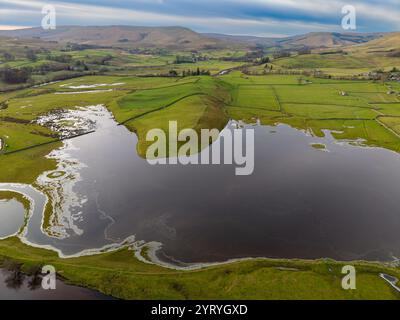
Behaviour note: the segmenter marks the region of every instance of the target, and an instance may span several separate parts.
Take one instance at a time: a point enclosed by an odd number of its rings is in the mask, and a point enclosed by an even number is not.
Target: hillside
[[[204,33],[203,35],[209,38],[226,41],[244,44],[247,44],[253,46],[258,45],[270,47],[274,46],[277,44],[277,40],[281,40],[279,38],[275,38],[261,37],[256,36],[234,35],[229,35],[214,33]]]
[[[353,52],[362,51],[367,53],[371,53],[388,52],[394,50],[400,50],[400,32],[395,32],[391,33],[385,34],[383,36],[373,40],[367,43],[349,48],[349,51],[355,51]]]
[[[208,37],[216,39],[245,44],[250,45],[260,45],[268,47],[280,47],[288,49],[304,47],[315,48],[328,48],[352,45],[369,42],[382,36],[382,33],[342,33],[320,32],[315,32],[302,35],[298,35],[284,38],[272,38],[249,36],[241,36],[217,34],[204,34]]]
[[[371,41],[378,41],[382,34],[378,33],[311,33],[284,38],[274,38],[251,36],[239,36],[210,33],[202,34],[193,31],[187,28],[177,26],[167,27],[114,26],[61,26],[54,30],[44,30],[40,27],[8,31],[0,31],[0,36],[15,37],[26,39],[39,39],[47,41],[68,42],[90,45],[125,48],[160,48],[182,50],[217,49],[245,48],[257,46],[272,47],[279,47],[288,49],[301,47],[320,48],[327,48],[365,43]]]
[[[293,38],[291,42],[287,40],[281,42],[294,49],[297,42],[297,45],[306,43],[310,46],[311,44],[316,45],[323,43],[331,47],[326,47],[314,48],[310,54],[298,54],[292,53],[291,57],[284,57],[277,59],[273,62],[275,68],[303,71],[319,70],[331,76],[358,76],[367,74],[372,71],[381,70],[390,71],[395,68],[400,70],[400,32],[395,33],[379,34],[364,34],[361,38],[356,35],[338,37],[334,36],[338,41],[334,42],[332,37],[328,35],[315,34],[307,38],[299,36]],[[255,67],[250,70],[253,72],[264,72],[263,68]],[[365,41],[374,37],[376,38],[366,42],[354,44],[354,41]],[[349,41],[351,43],[346,45]]]
[[[61,48],[57,43],[53,42],[45,41],[41,41],[37,39],[24,39],[12,38],[0,36],[0,61],[3,60],[3,54],[8,53],[12,54],[18,58],[26,57],[27,48],[34,50],[38,50],[42,49],[49,50],[57,50]]]
[[[320,48],[327,47],[327,48],[352,45],[361,43],[365,43],[378,38],[383,34],[375,33],[338,33],[322,32],[320,33],[310,33],[303,35],[296,36],[277,40],[277,44],[282,46],[289,47],[302,47]]]
[[[208,38],[187,28],[179,27],[146,27],[124,26],[106,26],[102,27],[90,26],[85,27],[77,26],[61,26],[54,30],[44,30],[41,28],[33,28],[9,31],[0,31],[0,36],[16,37],[23,38],[39,38],[47,41],[70,42],[82,44],[102,46],[110,46],[126,48],[159,48],[189,50],[212,48],[220,48],[229,46],[229,43],[221,40]]]

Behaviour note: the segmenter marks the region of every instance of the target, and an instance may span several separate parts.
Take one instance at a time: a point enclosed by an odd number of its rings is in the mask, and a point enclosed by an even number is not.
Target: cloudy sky
[[[58,25],[131,25],[164,26],[178,25],[188,27],[199,32],[211,32],[233,34],[268,36],[276,36],[291,35],[315,31],[341,31],[342,7],[346,5],[352,5],[356,8],[357,16],[357,31],[361,32],[390,31],[400,31],[400,0],[224,0],[68,0],[64,1],[20,0],[0,0],[0,29],[6,29],[30,26],[40,26],[42,17],[42,7],[47,4],[53,5],[56,9]]]

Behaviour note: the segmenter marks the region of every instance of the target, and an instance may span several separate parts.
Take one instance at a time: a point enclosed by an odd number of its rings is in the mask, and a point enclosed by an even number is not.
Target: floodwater
[[[22,274],[16,276],[12,272],[0,269],[0,300],[109,300],[111,298],[95,291],[84,288],[68,285],[57,279],[55,290],[44,290],[41,285],[41,278],[35,278]]]
[[[24,222],[25,212],[24,206],[16,200],[12,199],[10,200],[0,200],[0,239],[16,233],[19,231]]]
[[[82,251],[120,242],[133,234],[137,240],[161,242],[162,246],[157,255],[162,260],[188,262],[216,262],[246,257],[299,258],[315,258],[328,257],[341,260],[363,259],[368,260],[392,260],[394,256],[400,257],[400,213],[398,202],[400,195],[400,155],[378,148],[366,148],[337,142],[327,131],[325,138],[317,138],[285,125],[279,125],[274,127],[257,125],[247,127],[255,129],[255,171],[250,176],[235,176],[235,165],[151,165],[136,154],[137,137],[123,126],[118,126],[105,109],[99,107],[82,113],[96,123],[96,132],[66,141],[64,148],[54,151],[50,156],[59,160],[59,166],[55,172],[45,173],[39,178],[35,188],[20,185],[0,184],[0,189],[18,189],[36,201],[25,237],[33,244],[56,247],[63,255],[73,255]],[[57,202],[58,225],[51,228],[45,233],[41,231],[42,213],[46,198],[38,189],[47,191]],[[313,149],[312,144],[326,145],[324,150]],[[231,130],[231,121],[225,130]]]

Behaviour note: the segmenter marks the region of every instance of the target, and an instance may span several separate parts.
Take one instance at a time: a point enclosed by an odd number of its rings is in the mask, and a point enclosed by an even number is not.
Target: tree
[[[27,59],[28,59],[34,62],[37,61],[37,57],[34,51],[30,49],[29,49],[26,54]]]
[[[388,74],[386,73],[382,73],[380,77],[380,79],[383,85],[384,84],[387,82],[388,78]]]
[[[311,49],[307,47],[303,47],[305,48],[302,48],[297,51],[298,55],[302,55],[311,54]]]
[[[296,80],[298,80],[298,84],[301,85],[302,85],[303,81],[303,79],[304,78],[300,77]]]
[[[275,52],[273,54],[274,59],[277,59],[286,57],[290,57],[291,55],[289,51],[286,51],[283,50]]]
[[[0,110],[3,110],[8,108],[8,101],[4,101],[0,102]]]
[[[15,57],[11,54],[7,52],[3,54],[4,60],[7,61],[14,61],[15,59]]]
[[[23,83],[27,82],[30,76],[30,75],[29,71],[25,68],[19,69],[12,69],[7,67],[2,70],[3,80],[8,83],[12,84]]]

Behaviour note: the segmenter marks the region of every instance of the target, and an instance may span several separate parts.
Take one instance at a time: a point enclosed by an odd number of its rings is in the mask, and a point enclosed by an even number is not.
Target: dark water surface
[[[13,279],[11,272],[0,269],[0,300],[109,300],[110,298],[100,293],[84,288],[68,285],[57,279],[56,288],[55,290],[45,290],[41,287],[40,282],[36,282],[32,281],[32,277],[26,275],[22,275],[22,278],[18,280]]]
[[[10,199],[8,200],[4,200],[0,201],[0,238],[1,238],[17,233],[23,224],[24,223],[25,211],[23,204],[14,199]]]
[[[62,239],[49,238],[40,232],[41,217],[33,215],[26,238],[35,243],[54,246],[66,254],[73,254],[88,248],[97,248],[133,235],[139,240],[158,241],[164,245],[158,255],[186,262],[211,262],[243,257],[310,258],[328,257],[338,259],[391,260],[393,256],[400,257],[400,155],[383,149],[360,147],[337,143],[328,133],[326,138],[316,138],[284,125],[273,127],[255,126],[255,170],[252,176],[235,176],[235,165],[180,165],[152,166],[136,154],[136,136],[122,126],[117,126],[109,116],[102,116],[97,132],[72,140],[73,147],[64,152],[86,165],[79,169],[80,179],[71,188],[79,197],[86,199],[78,206],[70,206],[74,224],[82,233],[67,227],[69,237]],[[313,149],[309,143],[324,143],[329,152]]]

